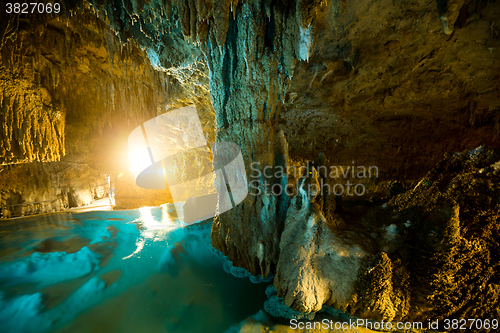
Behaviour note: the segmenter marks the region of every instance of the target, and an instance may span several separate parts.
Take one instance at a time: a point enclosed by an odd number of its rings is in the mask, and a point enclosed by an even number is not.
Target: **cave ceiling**
[[[197,105],[207,137],[212,143],[218,131],[219,139],[238,140],[224,135],[235,121],[272,122],[270,131],[283,130],[291,159],[300,164],[325,152],[333,164],[377,165],[382,179],[416,180],[447,153],[484,145],[498,147],[500,131],[499,49],[500,43],[500,9],[497,1],[466,1],[460,4],[450,2],[447,14],[436,2],[408,1],[403,2],[350,0],[347,4],[340,2],[297,3],[293,11],[286,2],[255,3],[168,1],[164,3],[127,1],[116,3],[91,1],[80,4],[63,3],[61,15],[2,15],[1,37],[2,133],[0,156],[2,164],[67,160],[89,163],[96,169],[106,169],[113,164],[119,173],[126,154],[125,140],[129,132],[141,123],[169,110],[193,103]],[[241,27],[237,12],[248,18],[241,7],[263,13],[264,20]],[[444,26],[440,16],[456,20],[452,27]],[[116,150],[116,141],[123,147]]]
[[[337,163],[378,165],[384,178],[416,178],[441,159],[444,153],[482,145],[498,146],[500,132],[499,93],[500,11],[496,1],[465,1],[460,8],[451,35],[444,32],[437,3],[418,1],[393,2],[350,0],[343,12],[337,3],[323,4],[316,9],[312,30],[313,39],[307,58],[291,65],[285,60],[290,70],[281,89],[277,126],[285,132],[293,159],[311,159],[324,152]],[[233,2],[209,3],[189,14],[191,2],[167,3],[166,7],[159,3],[120,2],[121,7],[107,2],[91,1],[78,7],[67,3],[63,9],[68,17],[35,17],[27,15],[2,19],[3,104],[4,112],[29,102],[40,109],[40,123],[51,124],[49,130],[28,124],[33,130],[18,136],[5,126],[11,119],[4,115],[3,163],[59,160],[64,154],[79,151],[80,143],[89,137],[89,130],[101,133],[102,128],[127,118],[127,129],[170,108],[195,102],[208,113],[205,129],[214,136],[213,109],[210,101],[209,72],[205,56],[210,21],[215,25],[214,42],[221,47],[230,29]],[[8,86],[22,86],[21,90],[33,89],[35,100],[22,100]],[[45,137],[46,143],[27,145],[35,137]],[[286,45],[282,45],[282,56],[287,54]],[[56,123],[64,112],[66,120]]]

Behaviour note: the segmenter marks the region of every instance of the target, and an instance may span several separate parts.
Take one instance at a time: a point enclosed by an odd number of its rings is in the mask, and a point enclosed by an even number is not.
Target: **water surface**
[[[186,226],[170,213],[167,206],[142,208],[138,210],[76,213],[60,213],[0,222],[0,332],[198,332],[223,332],[262,309],[266,299],[265,290],[269,283],[254,284],[247,278],[237,278],[227,272],[231,264],[210,246],[210,222]]]

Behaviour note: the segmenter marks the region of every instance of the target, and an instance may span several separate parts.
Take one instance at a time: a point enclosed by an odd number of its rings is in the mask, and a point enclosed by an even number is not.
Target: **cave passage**
[[[417,332],[458,331],[449,325],[465,318],[473,321],[475,331],[497,332],[500,312],[500,0],[399,1],[385,0],[116,0],[51,1],[33,6],[17,3],[2,4],[0,14],[0,332],[290,332],[303,325],[312,332],[341,331],[342,325],[360,319],[353,332],[371,332],[366,323],[391,323],[397,332],[399,323],[408,323]]]

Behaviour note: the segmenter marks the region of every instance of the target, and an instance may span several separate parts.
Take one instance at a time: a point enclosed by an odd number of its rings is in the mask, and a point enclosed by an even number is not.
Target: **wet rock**
[[[497,223],[500,201],[500,178],[492,172],[500,159],[499,151],[483,147],[448,156],[426,175],[415,188],[395,196],[382,206],[369,209],[364,222],[360,221],[360,228],[355,236],[344,228],[329,226],[317,206],[316,197],[307,195],[303,189],[307,182],[316,182],[316,171],[310,179],[303,179],[300,194],[292,199],[280,243],[280,253],[274,285],[285,304],[293,310],[307,313],[319,311],[323,305],[331,305],[358,317],[382,320],[425,320],[429,318],[459,318],[465,316],[494,316],[500,300],[500,296],[497,292],[499,270],[497,245],[500,238],[500,228]],[[359,246],[369,244],[372,239],[377,245],[363,250]]]
[[[283,299],[277,296],[277,291],[271,284],[266,290],[266,294],[268,298],[264,305],[266,312],[274,317],[280,317],[290,319],[304,319],[313,320],[315,316],[315,313],[303,313],[299,311],[293,311],[290,307],[285,305]]]
[[[322,309],[324,304],[345,310],[351,304],[355,303],[357,273],[367,256],[366,252],[346,238],[328,223],[319,208],[314,195],[307,192],[308,184],[312,182],[318,183],[316,172],[314,168],[311,176],[302,180],[299,189],[299,194],[293,198],[288,213],[280,243],[280,255],[274,285],[278,292],[278,297],[284,298],[284,304],[296,311],[304,313],[316,312]]]
[[[437,1],[439,13],[443,28],[444,33],[448,35],[452,34],[455,23],[458,18],[461,9],[463,4],[464,4],[464,0],[441,0]]]

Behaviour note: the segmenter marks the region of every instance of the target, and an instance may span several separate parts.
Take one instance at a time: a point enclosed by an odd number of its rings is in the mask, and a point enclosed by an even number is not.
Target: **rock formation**
[[[413,188],[371,208],[356,207],[358,218],[357,224],[342,221],[334,225],[328,224],[315,201],[304,189],[308,182],[317,182],[316,172],[310,177],[303,179],[300,188],[301,194],[295,196],[289,208],[280,244],[280,253],[274,285],[286,305],[297,311],[307,313],[320,311],[325,304],[358,316],[387,321],[423,321],[430,317],[435,319],[498,316],[497,311],[491,304],[499,304],[498,271],[496,241],[499,237],[498,216],[500,201],[500,153],[494,149],[480,148],[451,155],[439,163]]]
[[[306,314],[331,306],[363,317],[390,320],[419,320],[431,318],[498,317],[498,263],[499,159],[497,150],[477,146],[500,147],[499,4],[477,0],[428,2],[283,0],[232,1],[190,0],[114,1],[91,0],[78,4],[63,0],[64,15],[47,15],[37,19],[0,13],[2,136],[0,154],[5,201],[40,200],[45,190],[45,198],[97,185],[107,167],[123,192],[123,208],[132,207],[135,194],[123,174],[122,152],[115,144],[143,122],[174,108],[196,103],[208,141],[237,143],[243,152],[249,187],[261,194],[248,196],[240,205],[213,220],[211,242],[236,266],[263,277],[275,276],[274,287],[286,306]],[[337,182],[320,166],[377,166],[376,178],[355,180],[358,185],[369,181],[371,199],[309,192],[310,187],[334,186]],[[9,181],[12,175],[30,173],[34,164],[44,173],[66,179],[51,185],[45,179],[28,191],[26,184]],[[297,182],[295,195],[269,193],[269,189],[284,188]],[[287,173],[290,167],[307,166],[304,176]],[[72,173],[88,173],[87,181],[75,182]],[[385,199],[377,196],[383,186],[390,188]],[[444,152],[464,151],[441,160]]]

